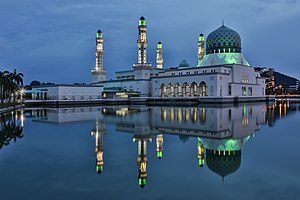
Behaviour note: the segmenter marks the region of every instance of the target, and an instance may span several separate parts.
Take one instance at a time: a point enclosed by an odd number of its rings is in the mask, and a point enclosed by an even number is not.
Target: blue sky
[[[201,32],[206,36],[212,31],[220,26],[223,18],[225,25],[239,32],[242,39],[242,50],[246,58],[252,66],[266,66],[275,68],[277,71],[300,78],[300,68],[298,59],[300,40],[300,29],[299,25],[300,13],[300,2],[296,0],[255,0],[251,1],[219,0],[204,1],[196,0],[187,1],[177,0],[158,0],[154,1],[146,0],[110,0],[106,1],[102,0],[81,1],[77,0],[53,0],[49,1],[31,0],[1,0],[0,7],[0,70],[11,70],[15,68],[25,74],[25,83],[29,83],[33,80],[39,80],[45,82],[67,83],[82,82],[91,83],[90,69],[94,67],[95,33],[98,29],[102,29],[104,36],[104,67],[108,72],[108,79],[114,78],[114,72],[120,70],[128,70],[137,59],[137,24],[140,16],[145,16],[148,26],[148,61],[155,64],[155,48],[158,41],[162,41],[164,48],[164,61],[165,67],[177,66],[181,60],[186,59],[192,66],[196,65],[197,57],[197,37]]]

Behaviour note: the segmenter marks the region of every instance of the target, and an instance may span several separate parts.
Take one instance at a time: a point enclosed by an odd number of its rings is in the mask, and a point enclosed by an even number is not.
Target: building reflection
[[[198,165],[201,167],[207,166],[211,171],[218,175],[224,180],[225,177],[236,172],[241,167],[242,154],[242,150],[244,146],[254,133],[259,130],[262,125],[277,118],[272,115],[272,109],[277,107],[273,104],[269,105],[248,105],[244,105],[235,107],[155,107],[125,107],[116,107],[104,108],[103,116],[103,123],[111,123],[116,124],[117,131],[134,134],[134,141],[138,143],[138,167],[139,171],[138,176],[140,187],[145,187],[147,179],[147,165],[149,161],[147,157],[147,144],[154,136],[156,141],[156,154],[158,158],[162,158],[164,135],[178,135],[180,140],[185,143],[190,138],[197,137],[197,151]],[[289,113],[287,108],[285,115]]]
[[[290,104],[287,102],[277,102],[272,104],[246,104],[237,106],[213,107],[206,106],[198,107],[157,107],[135,106],[115,106],[109,107],[87,108],[49,109],[47,111],[41,110],[27,110],[34,121],[44,121],[58,123],[91,120],[95,121],[95,126],[91,132],[95,139],[96,169],[97,173],[102,173],[104,164],[103,153],[103,141],[106,130],[106,124],[114,124],[117,132],[132,134],[133,140],[137,145],[138,185],[142,188],[146,186],[147,182],[147,167],[152,158],[147,156],[147,145],[155,139],[156,149],[156,158],[161,159],[163,155],[163,144],[166,139],[165,135],[171,135],[178,136],[181,141],[186,142],[191,137],[191,142],[196,141],[198,165],[201,167],[206,167],[224,180],[224,178],[236,172],[241,166],[243,148],[252,135],[256,133],[262,125],[274,126],[276,121],[292,113],[296,110],[300,110],[299,104]]]
[[[242,138],[232,139],[233,138],[217,140],[210,138],[198,138],[198,146],[200,142],[203,149],[201,152],[204,152],[205,149],[206,158],[205,158],[207,166],[210,170],[222,177],[222,181],[227,176],[237,171],[241,164],[241,159],[242,149],[244,145],[250,137],[250,135]],[[204,158],[202,163],[200,163],[204,165]],[[202,157],[204,157],[204,153],[203,153]]]

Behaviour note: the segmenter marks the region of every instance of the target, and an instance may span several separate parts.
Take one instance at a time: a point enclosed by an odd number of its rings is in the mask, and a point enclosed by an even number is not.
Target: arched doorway
[[[177,82],[175,85],[175,89],[174,87],[175,91],[174,89],[174,95],[178,97],[181,95],[181,87],[179,83]]]
[[[185,82],[182,87],[182,92],[183,96],[187,97],[188,95],[189,97],[189,84],[186,82]]]
[[[164,97],[166,94],[166,87],[164,83],[162,83],[160,89],[160,93],[161,95],[159,96]]]
[[[203,80],[200,84],[199,88],[200,92],[200,96],[207,96],[207,87],[205,82]]]
[[[197,83],[195,82],[194,81],[191,85],[191,95],[193,96],[197,96],[198,94]]]
[[[169,83],[167,87],[167,93],[168,97],[169,97],[173,96],[174,92],[174,89],[171,83]]]

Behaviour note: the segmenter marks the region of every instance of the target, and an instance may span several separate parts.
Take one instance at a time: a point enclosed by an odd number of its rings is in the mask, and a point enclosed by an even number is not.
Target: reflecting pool
[[[237,106],[159,107],[135,106],[82,107],[62,108],[28,108],[2,115],[0,122],[0,167],[1,181],[0,185],[1,199],[142,199],[190,199],[194,198],[217,199],[299,199],[300,191],[300,161],[298,153],[300,138],[299,126],[300,120],[300,104],[292,104],[287,101],[268,104],[242,104]]]

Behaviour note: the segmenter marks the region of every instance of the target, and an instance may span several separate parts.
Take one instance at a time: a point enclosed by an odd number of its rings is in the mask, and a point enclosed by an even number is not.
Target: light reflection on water
[[[84,199],[87,194],[92,200],[100,195],[104,198],[115,199],[151,199],[155,198],[172,199],[185,199],[196,197],[200,189],[202,194],[212,198],[232,197],[232,187],[236,188],[235,198],[241,198],[248,190],[253,191],[244,199],[260,198],[273,198],[293,197],[300,194],[299,180],[294,178],[300,175],[296,168],[300,166],[298,158],[295,162],[292,151],[299,139],[295,127],[299,121],[300,105],[286,102],[280,102],[272,104],[247,104],[236,106],[212,107],[208,106],[190,107],[157,107],[135,106],[97,107],[31,109],[21,110],[1,117],[1,127],[0,172],[6,182],[0,183],[4,197],[39,199],[41,195],[48,194],[50,199],[57,197],[57,199]],[[21,182],[23,189],[17,194],[10,196],[11,186]],[[215,188],[218,192],[212,192],[210,188]],[[276,182],[279,176],[281,180],[280,184]],[[7,129],[8,124],[15,127]],[[279,168],[274,166],[280,161]],[[288,132],[285,136],[281,130]],[[11,169],[8,174],[6,169]],[[277,190],[271,192],[271,188]],[[27,191],[39,191],[31,193]]]

